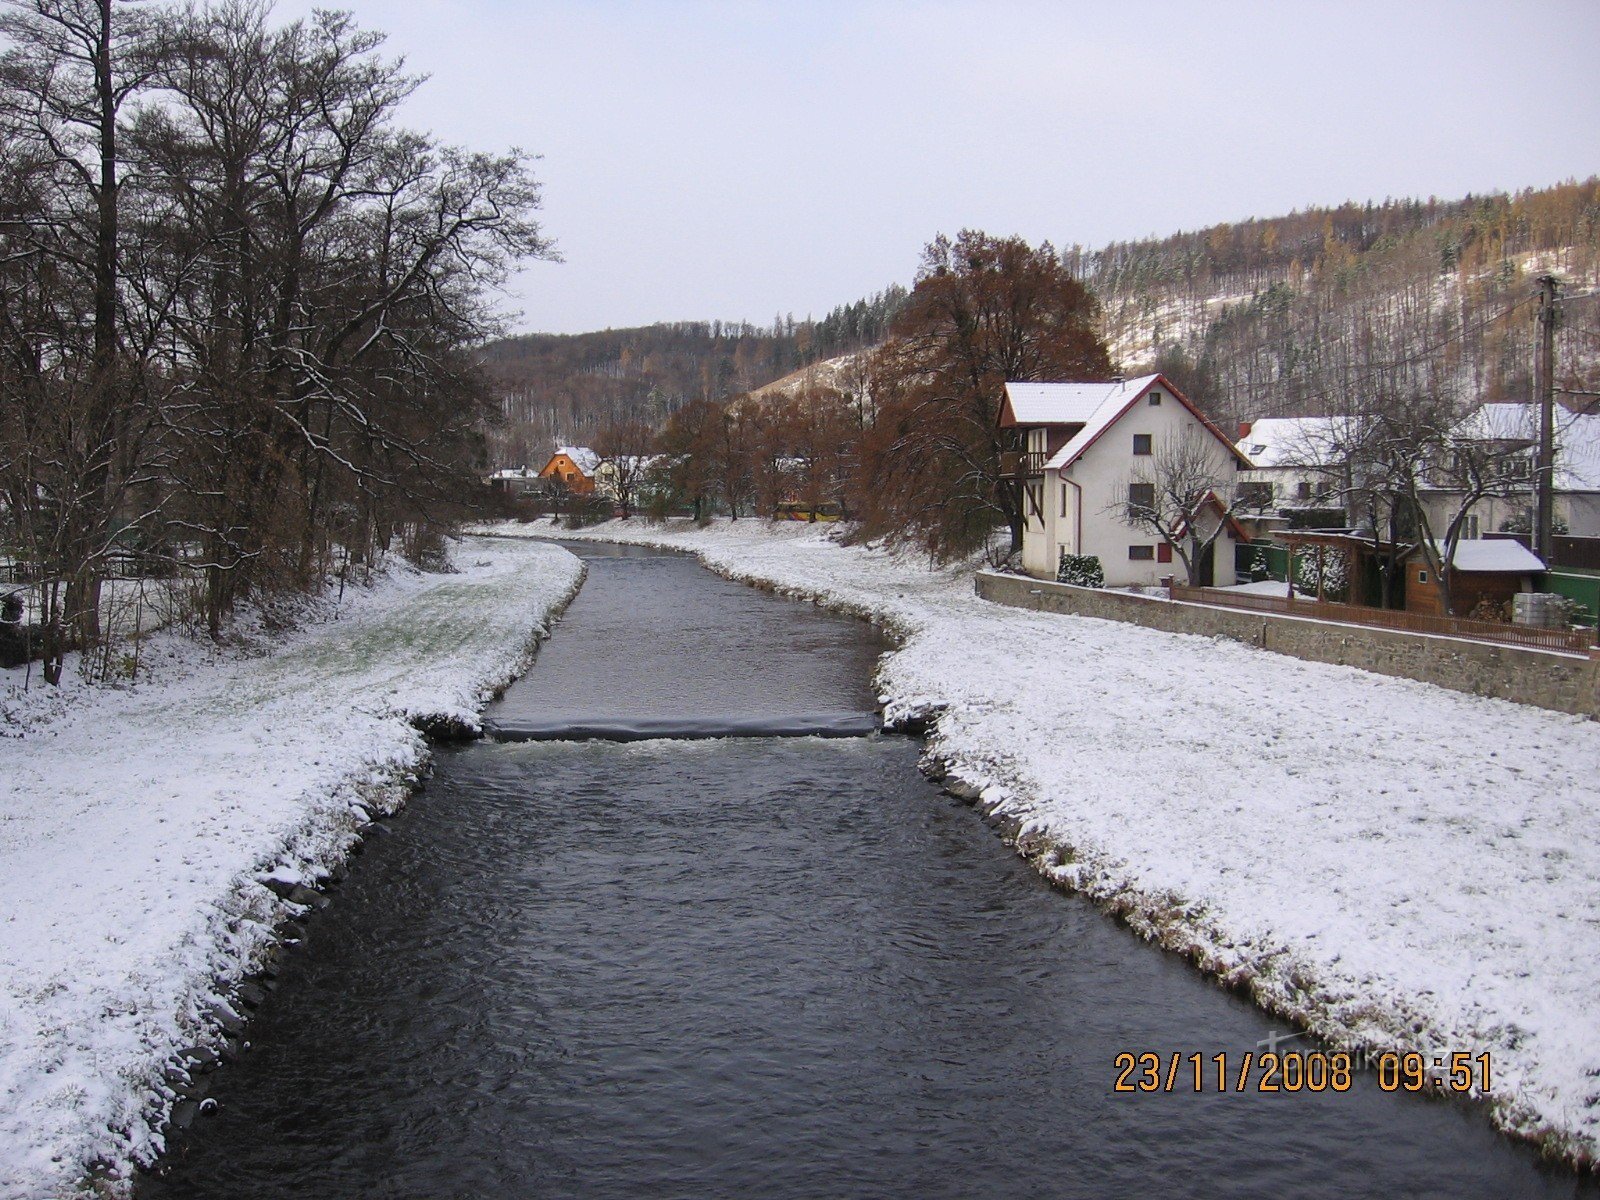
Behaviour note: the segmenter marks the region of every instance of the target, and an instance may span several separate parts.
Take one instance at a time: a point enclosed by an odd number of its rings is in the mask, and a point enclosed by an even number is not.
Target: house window
[[[1128,503],[1130,509],[1148,512],[1154,509],[1155,503],[1155,485],[1151,483],[1129,483],[1129,490]]]
[[[1300,501],[1311,501],[1314,497],[1314,491],[1313,484],[1308,481],[1302,481],[1298,483],[1297,496]]]
[[[1129,545],[1129,559],[1136,561],[1150,561],[1154,559],[1154,547],[1149,545]]]
[[[1170,544],[1164,543],[1157,548],[1157,561],[1161,563],[1166,563],[1170,564],[1173,560],[1173,550]]]
[[[1465,522],[1465,528],[1464,537],[1469,540],[1475,540],[1479,538],[1480,534],[1480,523],[1477,515],[1467,515]]]
[[[1068,514],[1068,486],[1065,482],[1060,485],[1060,504],[1059,515],[1065,518]]]
[[[1133,455],[1150,455],[1152,451],[1152,435],[1146,434],[1133,434]]]
[[[1147,403],[1151,406],[1159,406],[1162,401],[1162,394],[1158,391],[1150,391]]]
[[[1420,584],[1424,584],[1428,582],[1428,572],[1425,570],[1418,570],[1417,582]]]

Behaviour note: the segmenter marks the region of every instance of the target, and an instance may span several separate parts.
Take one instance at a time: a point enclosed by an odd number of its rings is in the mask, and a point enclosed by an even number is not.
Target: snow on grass
[[[91,1165],[114,1193],[123,1190],[132,1161],[149,1161],[162,1145],[159,1129],[174,1098],[162,1072],[185,1047],[218,1047],[235,983],[270,956],[278,924],[301,909],[279,895],[326,877],[344,860],[370,815],[395,809],[427,759],[418,724],[461,731],[477,729],[480,706],[527,666],[536,638],[581,582],[582,563],[554,546],[470,539],[455,548],[455,574],[425,574],[397,566],[371,588],[347,590],[316,622],[268,646],[223,654],[162,634],[144,648],[153,676],[125,689],[87,689],[70,670],[63,689],[19,689],[22,670],[0,671],[0,773],[0,1098],[0,1195],[33,1197],[69,1193]]]
[[[743,521],[709,526],[612,523],[569,536],[649,543],[695,551],[718,572],[877,618],[899,633],[904,645],[881,664],[878,684],[890,724],[938,715],[929,754],[956,791],[976,800],[1044,874],[1124,917],[1134,929],[1322,1036],[1347,1047],[1492,1054],[1492,1112],[1500,1126],[1573,1160],[1595,1159],[1600,1143],[1600,819],[1600,725],[1575,717],[1257,650],[1242,644],[1087,618],[1027,612],[978,600],[970,569],[930,570],[922,558],[834,544],[823,527]],[[499,528],[526,536],[548,526]]]

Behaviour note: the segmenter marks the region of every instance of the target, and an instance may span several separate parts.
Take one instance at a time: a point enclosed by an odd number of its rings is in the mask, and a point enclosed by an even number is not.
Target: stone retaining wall
[[[1123,621],[1169,632],[1225,637],[1303,659],[1347,665],[1383,674],[1417,680],[1472,694],[1492,697],[1600,719],[1600,650],[1585,656],[1372,627],[1331,623],[1288,615],[1228,609],[1121,592],[1092,589],[985,571],[978,574],[975,591],[985,599],[1013,607]]]

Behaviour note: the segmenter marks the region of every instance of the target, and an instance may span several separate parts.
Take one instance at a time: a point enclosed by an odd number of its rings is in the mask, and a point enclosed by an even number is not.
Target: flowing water
[[[362,857],[250,1026],[251,1052],[211,1077],[218,1112],[200,1120],[139,1192],[154,1197],[710,1197],[1567,1196],[1595,1190],[1493,1134],[1481,1113],[1445,1103],[1382,1093],[1368,1074],[1347,1094],[1114,1094],[1113,1058],[1121,1051],[1256,1052],[1274,1023],[1076,900],[1050,890],[967,809],[921,779],[909,738],[744,738],[738,740],[484,743],[440,753],[435,778]],[[724,582],[680,555],[584,547],[590,578],[534,669],[491,714],[507,728],[671,720],[681,724],[850,717],[872,708],[867,673],[881,646],[866,626]]]

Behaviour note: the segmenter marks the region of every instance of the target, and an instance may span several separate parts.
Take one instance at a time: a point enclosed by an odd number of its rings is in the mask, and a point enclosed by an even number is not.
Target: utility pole
[[[1539,277],[1540,299],[1538,318],[1540,341],[1536,375],[1536,385],[1540,404],[1539,437],[1535,470],[1536,508],[1533,526],[1534,551],[1549,565],[1553,549],[1554,390],[1554,357],[1558,283],[1555,277],[1549,274]]]

